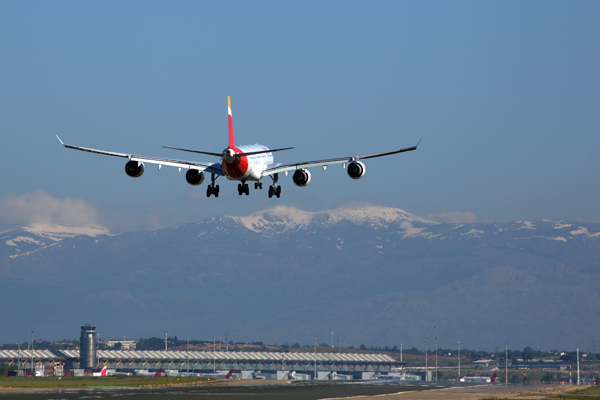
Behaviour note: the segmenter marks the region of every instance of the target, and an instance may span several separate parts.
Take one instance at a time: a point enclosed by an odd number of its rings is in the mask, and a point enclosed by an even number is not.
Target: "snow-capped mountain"
[[[30,255],[43,249],[57,245],[61,241],[67,238],[74,238],[81,236],[96,237],[100,235],[109,235],[109,230],[103,227],[68,227],[55,224],[32,224],[25,227],[5,230],[0,233],[0,257],[7,257],[12,260],[17,257]]]
[[[562,347],[567,343],[586,343],[600,327],[600,320],[587,317],[600,311],[600,224],[566,221],[526,221],[459,224],[437,223],[398,209],[368,206],[311,212],[280,206],[244,217],[221,216],[169,229],[111,235],[103,228],[79,230],[56,227],[30,227],[0,233],[0,300],[15,305],[7,310],[7,318],[30,329],[31,323],[64,337],[62,326],[73,326],[75,331],[81,323],[92,320],[107,333],[147,336],[164,330],[166,320],[170,330],[184,332],[194,330],[207,339],[217,331],[228,331],[232,339],[308,343],[317,331],[324,335],[334,331],[347,344],[398,344],[421,346],[423,338],[431,336],[434,325],[442,346],[450,346],[441,340],[458,340],[473,348],[490,348],[509,339],[514,346]],[[56,301],[69,306],[69,313],[58,312]]]
[[[334,225],[344,221],[357,225],[366,225],[370,227],[383,228],[392,223],[403,223],[409,231],[414,224],[420,226],[437,225],[436,222],[421,218],[402,210],[388,207],[376,206],[367,206],[355,208],[345,207],[332,210],[316,212],[306,212],[293,207],[277,206],[270,209],[242,217],[229,217],[233,220],[250,230],[259,233],[269,235],[278,234],[286,232],[295,232],[305,229],[310,229],[316,226],[325,227]]]

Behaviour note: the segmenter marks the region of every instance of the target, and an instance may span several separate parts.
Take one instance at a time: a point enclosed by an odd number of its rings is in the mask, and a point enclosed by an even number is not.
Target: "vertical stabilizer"
[[[230,96],[228,96],[228,117],[229,137],[229,148],[232,149],[235,147],[233,135],[232,120],[232,114],[231,107]]]

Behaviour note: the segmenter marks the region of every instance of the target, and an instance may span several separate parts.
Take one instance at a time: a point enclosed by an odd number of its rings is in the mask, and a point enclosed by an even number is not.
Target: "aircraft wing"
[[[196,169],[200,171],[204,171],[218,175],[224,175],[224,174],[219,163],[213,163],[195,162],[169,159],[145,156],[106,151],[82,147],[66,144],[57,136],[58,139],[63,146],[67,148],[77,150],[104,155],[126,158],[130,160],[152,164],[156,164],[160,166],[164,165],[186,169]]]
[[[288,164],[276,164],[267,166],[263,173],[263,176],[270,175],[291,170],[304,169],[314,167],[331,165],[335,164],[350,163],[353,161],[357,161],[366,159],[380,157],[405,152],[416,150],[421,141],[421,140],[414,146],[406,148],[383,152],[358,156],[337,158],[319,160]]]

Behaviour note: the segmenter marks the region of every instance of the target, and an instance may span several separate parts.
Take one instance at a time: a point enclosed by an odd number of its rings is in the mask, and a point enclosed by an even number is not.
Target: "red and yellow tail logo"
[[[232,120],[232,114],[231,107],[230,96],[228,96],[228,116],[229,136],[229,148],[233,149],[235,147],[233,135]]]

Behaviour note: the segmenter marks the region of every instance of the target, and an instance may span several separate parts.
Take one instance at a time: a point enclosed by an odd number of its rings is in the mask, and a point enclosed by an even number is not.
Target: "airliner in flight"
[[[210,173],[211,182],[207,188],[207,197],[214,196],[219,197],[219,185],[215,184],[217,178],[224,176],[227,180],[239,181],[238,188],[238,195],[244,194],[249,195],[249,187],[248,182],[254,182],[254,189],[262,189],[262,178],[270,177],[273,184],[269,186],[268,197],[280,197],[279,173],[283,173],[287,176],[289,171],[293,171],[292,179],[294,184],[300,187],[306,187],[311,182],[311,175],[307,168],[321,167],[325,170],[328,165],[342,164],[351,179],[359,179],[364,176],[366,169],[363,160],[416,150],[420,142],[412,147],[370,154],[285,164],[275,163],[273,153],[292,149],[293,147],[270,149],[260,144],[252,145],[236,146],[234,142],[230,96],[228,96],[228,116],[229,138],[228,148],[219,153],[164,146],[162,147],[169,149],[211,156],[220,158],[220,162],[195,162],[144,156],[99,150],[66,144],[57,136],[58,140],[66,148],[100,154],[125,158],[129,160],[125,166],[125,171],[128,176],[135,178],[142,176],[145,170],[144,163],[157,164],[159,170],[165,165],[187,170],[185,177],[187,182],[194,186],[202,184],[205,179],[205,173]]]

